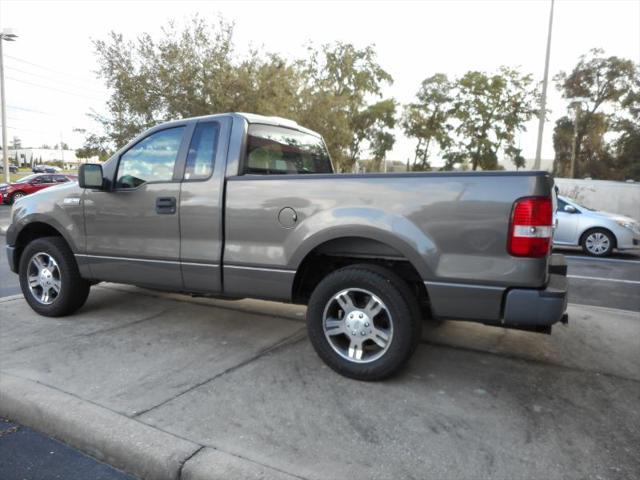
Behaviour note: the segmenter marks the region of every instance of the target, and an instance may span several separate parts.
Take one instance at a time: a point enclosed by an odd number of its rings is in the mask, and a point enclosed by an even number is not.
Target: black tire
[[[16,200],[25,196],[27,195],[25,193],[21,191],[16,191],[18,192],[14,192],[10,198],[9,203],[9,204],[13,205],[14,204]]]
[[[596,257],[605,257],[611,255],[616,244],[615,236],[608,230],[601,228],[594,228],[587,231],[583,234],[580,242],[583,252],[588,255]],[[602,242],[600,248],[596,248],[595,243],[593,243],[594,237],[601,238],[600,235],[606,237],[606,248],[602,249]]]
[[[342,268],[328,275],[321,281],[313,292],[309,301],[307,312],[307,327],[310,340],[320,358],[333,370],[347,377],[361,380],[372,381],[384,379],[396,373],[407,361],[415,350],[420,338],[422,325],[417,300],[405,282],[391,271],[379,266],[364,264],[360,264]],[[382,301],[392,318],[393,326],[393,334],[382,356],[367,363],[361,363],[345,358],[334,349],[325,335],[323,326],[325,310],[336,294],[346,289],[362,289],[372,293]],[[346,339],[350,338],[345,334]]]
[[[83,306],[87,299],[90,289],[90,283],[81,277],[73,254],[65,240],[60,237],[43,237],[30,242],[25,248],[21,255],[19,267],[19,278],[22,291],[27,302],[34,311],[42,316],[57,317],[68,315],[73,313]],[[61,287],[59,293],[51,303],[45,304],[38,301],[30,289],[28,277],[29,265],[33,256],[39,253],[43,253],[53,258],[59,267],[59,278]]]

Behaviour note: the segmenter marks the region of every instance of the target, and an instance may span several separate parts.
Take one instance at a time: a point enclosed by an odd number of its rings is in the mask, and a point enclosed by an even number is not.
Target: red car
[[[0,187],[0,197],[3,203],[10,204],[24,196],[49,187],[71,181],[75,181],[77,177],[75,175],[57,174],[34,174],[25,177],[16,182]]]

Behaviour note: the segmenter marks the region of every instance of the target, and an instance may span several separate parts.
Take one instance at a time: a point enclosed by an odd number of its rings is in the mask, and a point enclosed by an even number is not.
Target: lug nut
[[[364,332],[363,330],[361,333],[362,336],[365,336],[366,334],[365,330]]]
[[[354,330],[353,332],[352,330],[352,335],[354,335],[355,336],[357,332]]]
[[[363,318],[363,314],[361,312],[359,315],[359,318]]]
[[[369,327],[369,322],[365,322],[365,327]]]

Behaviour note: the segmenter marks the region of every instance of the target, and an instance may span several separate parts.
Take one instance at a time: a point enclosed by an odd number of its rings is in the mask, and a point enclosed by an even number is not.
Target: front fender
[[[63,236],[74,253],[83,253],[85,249],[83,216],[81,198],[81,191],[77,185],[72,184],[68,186],[54,187],[22,199],[13,206],[11,225],[7,232],[6,244],[15,245],[21,232],[30,225],[41,223],[52,227]]]

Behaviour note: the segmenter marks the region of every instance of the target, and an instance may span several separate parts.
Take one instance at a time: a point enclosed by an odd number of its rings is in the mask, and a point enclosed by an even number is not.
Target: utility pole
[[[538,136],[537,141],[536,154],[533,169],[538,171],[541,167],[541,155],[542,143],[545,119],[547,93],[549,64],[551,44],[554,4],[554,0],[551,0],[551,4],[548,29],[548,33],[545,63],[542,91],[539,114]]]
[[[2,150],[4,174],[6,183],[10,183],[10,173],[8,151],[8,140],[6,120],[6,110],[5,89],[4,78],[3,55],[3,41],[14,41],[17,36],[12,30],[7,29],[0,31],[0,100],[2,129]]]

